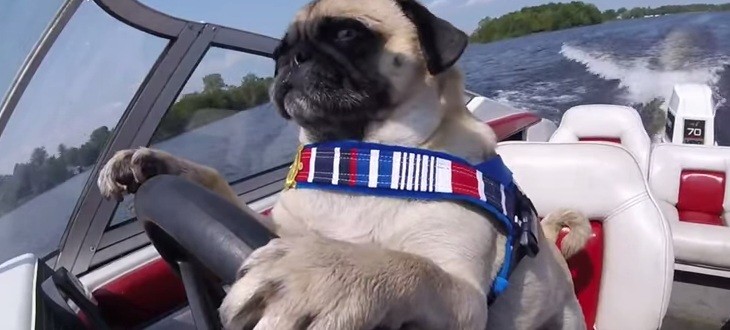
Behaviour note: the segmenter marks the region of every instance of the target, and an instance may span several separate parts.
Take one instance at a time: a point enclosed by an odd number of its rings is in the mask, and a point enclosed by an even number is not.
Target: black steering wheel
[[[225,294],[222,286],[231,284],[236,280],[238,269],[246,257],[255,249],[263,246],[276,236],[260,223],[261,216],[252,210],[236,206],[204,187],[177,176],[161,175],[152,178],[143,184],[135,195],[135,211],[152,243],[163,258],[182,278],[191,312],[197,329],[217,329],[221,328],[217,310]]]

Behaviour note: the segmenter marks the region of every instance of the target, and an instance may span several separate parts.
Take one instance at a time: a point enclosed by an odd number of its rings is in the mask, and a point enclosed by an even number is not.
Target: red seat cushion
[[[588,329],[592,329],[595,324],[603,265],[603,259],[604,239],[602,226],[602,222],[598,221],[591,221],[593,234],[587,243],[585,248],[568,260],[568,265],[570,269],[576,294],[583,311]],[[565,227],[558,238],[557,246],[560,246],[562,239],[570,230]]]
[[[622,142],[620,138],[612,137],[583,137],[578,140],[581,141],[590,142],[594,141],[599,142],[609,142],[619,144]]]
[[[697,170],[683,170],[681,174],[677,208],[680,221],[711,225],[724,226],[722,215],[724,211],[723,203],[725,192],[725,172],[720,172]]]
[[[172,270],[164,260],[158,259],[118,278],[94,291],[93,295],[97,302],[102,315],[109,324],[116,328],[132,328],[153,320],[178,307],[185,303],[186,297],[183,285],[179,277]]]
[[[524,112],[520,113],[517,113],[494,119],[487,122],[487,123],[492,129],[494,131],[498,141],[502,141],[517,133],[524,131],[529,127],[539,122],[541,118],[533,113],[529,112]]]
[[[106,284],[94,291],[93,295],[98,302],[99,308],[105,320],[115,327],[124,328],[137,327],[152,320],[156,319],[185,304],[187,299],[181,279],[168,265],[162,258],[157,259]],[[270,216],[271,207],[260,213],[265,216]],[[83,322],[88,322],[84,316],[80,315]]]

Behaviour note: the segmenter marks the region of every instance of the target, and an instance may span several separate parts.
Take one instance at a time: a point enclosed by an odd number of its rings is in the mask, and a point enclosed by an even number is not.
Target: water
[[[520,108],[537,112],[542,116],[558,122],[563,112],[572,106],[589,103],[602,103],[628,105],[641,109],[651,101],[669,99],[674,84],[683,82],[706,83],[712,87],[717,104],[716,133],[719,145],[730,145],[730,127],[722,124],[730,119],[730,102],[725,102],[730,95],[730,12],[681,14],[654,18],[611,22],[599,25],[533,35],[521,38],[486,44],[478,44],[469,46],[460,63],[466,74],[467,87],[473,91]]]

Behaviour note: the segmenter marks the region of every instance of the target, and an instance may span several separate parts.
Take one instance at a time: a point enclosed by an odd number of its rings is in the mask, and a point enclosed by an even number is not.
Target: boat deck
[[[716,284],[707,282],[716,282],[705,277],[700,278],[690,275],[680,274],[674,276],[679,277],[681,281],[674,281],[669,307],[663,323],[662,330],[708,330],[713,329],[730,330],[730,288],[719,279]]]

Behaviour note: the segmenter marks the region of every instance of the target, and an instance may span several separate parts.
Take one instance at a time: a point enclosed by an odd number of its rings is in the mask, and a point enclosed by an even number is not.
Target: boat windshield
[[[276,39],[231,29],[232,41],[202,40],[214,35],[191,33],[187,36],[171,36],[166,32],[148,33],[155,28],[138,29],[105,11],[109,7],[99,5],[106,1],[15,1],[0,13],[0,31],[21,30],[1,39],[16,46],[0,54],[0,89],[15,89],[4,98],[0,127],[0,263],[28,251],[42,257],[56,252],[63,237],[77,246],[84,240],[92,241],[92,248],[72,251],[90,255],[83,267],[88,267],[93,255],[96,263],[148,244],[131,211],[131,198],[119,203],[102,201],[94,184],[99,162],[115,140],[128,138],[126,147],[145,145],[161,149],[214,168],[221,172],[247,200],[262,198],[281,189],[279,182],[297,146],[298,129],[295,124],[280,117],[269,102],[268,89],[273,79],[274,62],[268,57],[276,44]],[[185,0],[180,2],[117,0],[113,2],[158,17],[143,23],[153,27],[161,21],[190,24],[204,30],[207,25],[195,22],[205,20],[274,36],[282,34],[290,17],[278,15],[280,22],[266,22],[256,4],[222,1],[211,4]],[[97,238],[87,238],[90,223],[98,223]],[[192,21],[188,22],[141,7],[140,3],[174,16]],[[179,71],[174,77],[156,78],[173,69]],[[287,5],[292,15],[300,3]],[[186,42],[200,44],[195,47],[179,45]],[[272,173],[267,177],[259,179],[259,173]],[[170,97],[165,105],[158,97]],[[143,102],[145,95],[153,101]],[[271,186],[261,193],[260,187]],[[188,59],[180,64],[180,56]]]
[[[269,101],[268,88],[273,80],[274,62],[267,58],[219,48],[212,48],[207,53],[184,87],[177,100],[163,117],[150,142],[150,146],[216,169],[232,184],[275,167],[285,166],[290,162],[298,144],[298,130],[296,124],[280,117]],[[133,198],[127,198],[117,210],[109,226],[113,228],[134,219],[131,206]]]
[[[165,40],[142,32],[119,22],[103,11],[94,2],[82,2],[51,48],[20,96],[0,137],[0,244],[0,262],[22,253],[32,252],[42,257],[56,249],[90,173],[118,121],[144,79],[167,44]],[[20,44],[35,43],[58,9],[58,1],[42,1],[45,5],[46,22],[31,30],[20,28],[5,29],[21,32],[10,36]],[[43,8],[38,1],[16,1],[10,6],[11,12],[4,11],[0,16],[13,16]],[[1,56],[15,55],[15,51],[3,52]],[[41,19],[34,16],[30,22]],[[0,76],[0,82],[8,79]]]

